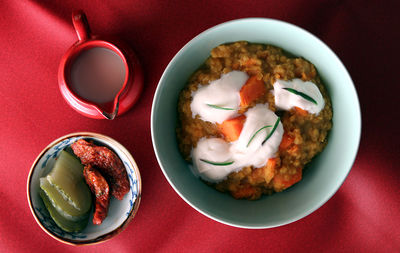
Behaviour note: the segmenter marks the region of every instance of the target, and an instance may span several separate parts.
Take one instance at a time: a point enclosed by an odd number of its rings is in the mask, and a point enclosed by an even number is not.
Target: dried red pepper
[[[86,165],[84,168],[83,173],[85,180],[92,192],[95,196],[95,209],[93,219],[93,224],[99,225],[106,218],[108,210],[110,196],[109,193],[109,186],[107,182],[103,176],[94,168],[90,165]]]
[[[81,139],[70,145],[76,156],[80,158],[82,164],[86,165],[90,165],[98,169],[104,175],[108,182],[110,187],[111,193],[116,199],[122,200],[125,194],[129,192],[130,186],[126,170],[121,161],[115,153],[106,147],[96,145],[88,142],[82,139]]]

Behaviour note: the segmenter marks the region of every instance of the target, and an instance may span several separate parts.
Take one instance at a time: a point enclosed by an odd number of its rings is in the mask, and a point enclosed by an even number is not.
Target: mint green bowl
[[[203,32],[188,43],[176,54],[165,70],[159,82],[153,101],[151,116],[151,130],[153,145],[159,164],[167,180],[177,193],[190,205],[198,211],[206,216],[222,223],[237,227],[250,228],[269,228],[284,225],[298,220],[308,215],[320,207],[334,195],[344,181],[350,170],[355,159],[359,144],[361,131],[361,115],[357,94],[350,76],[339,58],[320,40],[308,32],[296,26],[278,20],[258,18],[236,20],[221,24]],[[257,201],[237,200],[208,186],[193,175],[179,152],[175,131],[177,120],[177,103],[179,93],[189,77],[209,56],[211,49],[223,43],[232,42],[241,40],[276,45],[293,54],[309,60],[315,65],[331,96],[333,107],[333,127],[329,135],[328,144],[322,153],[313,159],[305,171],[302,180],[294,186],[283,192],[263,197]]]

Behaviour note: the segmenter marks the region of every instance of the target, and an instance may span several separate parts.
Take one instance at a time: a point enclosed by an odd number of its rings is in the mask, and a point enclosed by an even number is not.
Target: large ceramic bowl
[[[27,195],[30,208],[33,215],[39,226],[48,234],[55,239],[66,244],[79,245],[85,245],[103,242],[117,235],[125,228],[135,215],[139,206],[141,195],[141,179],[139,170],[132,156],[121,144],[109,137],[99,134],[87,132],[74,133],[61,137],[50,144],[39,154],[32,166],[27,181]],[[127,172],[130,184],[130,190],[121,201],[111,197],[108,215],[101,225],[92,225],[93,211],[91,213],[87,227],[82,231],[78,233],[71,233],[61,230],[55,223],[50,216],[39,194],[40,186],[39,179],[49,173],[60,151],[69,146],[77,140],[82,138],[89,141],[93,141],[96,145],[106,146],[116,153],[123,163]]]
[[[218,25],[202,33],[193,39],[180,50],[168,65],[159,82],[154,98],[151,119],[151,130],[154,149],[160,166],[169,183],[180,196],[191,206],[206,216],[223,223],[234,226],[248,228],[269,228],[291,223],[304,217],[316,210],[332,197],[344,181],[350,170],[355,159],[359,144],[361,129],[361,118],[358,97],[350,76],[340,60],[323,42],[308,32],[296,26],[277,20],[257,18],[252,18],[232,21]],[[177,103],[179,93],[186,83],[189,77],[209,56],[211,49],[223,43],[232,42],[242,40],[252,42],[270,44],[280,47],[293,54],[309,60],[315,65],[331,96],[333,107],[333,127],[329,135],[328,144],[322,153],[313,159],[305,171],[301,182],[283,192],[263,197],[257,201],[235,200],[230,195],[218,192],[204,183],[193,175],[178,150],[175,130],[177,119]]]

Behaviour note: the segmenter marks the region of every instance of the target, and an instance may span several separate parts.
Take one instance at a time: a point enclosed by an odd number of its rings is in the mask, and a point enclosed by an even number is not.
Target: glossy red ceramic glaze
[[[78,41],[68,49],[62,58],[59,66],[58,75],[59,88],[64,98],[71,107],[83,115],[91,118],[100,119],[114,119],[116,115],[121,115],[130,109],[137,101],[143,87],[143,76],[142,69],[134,52],[127,46],[121,42],[106,40],[91,34],[90,29],[85,14],[81,11],[77,11],[72,14],[72,19],[74,27],[78,37]],[[96,104],[81,97],[72,90],[70,86],[71,67],[75,60],[83,52],[96,47],[102,47],[114,51],[123,61],[126,69],[125,74],[125,82],[113,101],[103,104]]]

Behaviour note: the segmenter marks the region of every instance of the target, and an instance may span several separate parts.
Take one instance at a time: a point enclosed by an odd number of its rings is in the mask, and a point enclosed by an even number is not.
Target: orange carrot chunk
[[[270,182],[275,175],[276,160],[276,158],[270,158],[267,163],[266,165],[265,176],[265,180],[268,184]]]
[[[243,115],[227,120],[226,120],[217,126],[222,134],[225,138],[226,141],[230,142],[234,141],[238,139],[242,130],[246,117]]]
[[[266,182],[264,183],[268,183],[271,181],[275,174],[275,168],[277,163],[276,160],[278,158],[270,158],[267,162],[267,164],[263,167],[253,169],[252,173],[248,176],[248,182],[252,185],[260,184]]]
[[[257,60],[253,58],[249,58],[249,59],[245,61],[243,65],[247,67],[249,66],[256,65],[257,65]]]
[[[256,199],[261,195],[261,192],[254,187],[248,184],[241,187],[235,191],[231,192],[231,195],[236,199],[242,199],[246,198],[247,199]],[[258,197],[257,196],[258,194]]]
[[[267,168],[271,169],[275,169],[276,163],[276,158],[270,158],[267,162]]]
[[[309,113],[305,110],[304,110],[301,108],[295,106],[294,108],[296,113],[302,116],[305,116]]]
[[[283,173],[285,174],[278,173],[274,176],[273,180],[273,184],[275,191],[279,191],[277,192],[284,190],[293,185],[301,180],[302,176],[302,170],[301,168],[297,168],[295,173],[294,174],[288,173]]]
[[[279,147],[280,150],[285,150],[289,148],[294,142],[294,137],[291,136],[285,132],[283,135],[282,140]]]
[[[266,89],[263,81],[262,80],[258,80],[256,76],[251,76],[242,87],[240,91],[240,105],[241,107],[245,107],[249,106],[252,102],[256,100],[262,96],[266,93]]]

